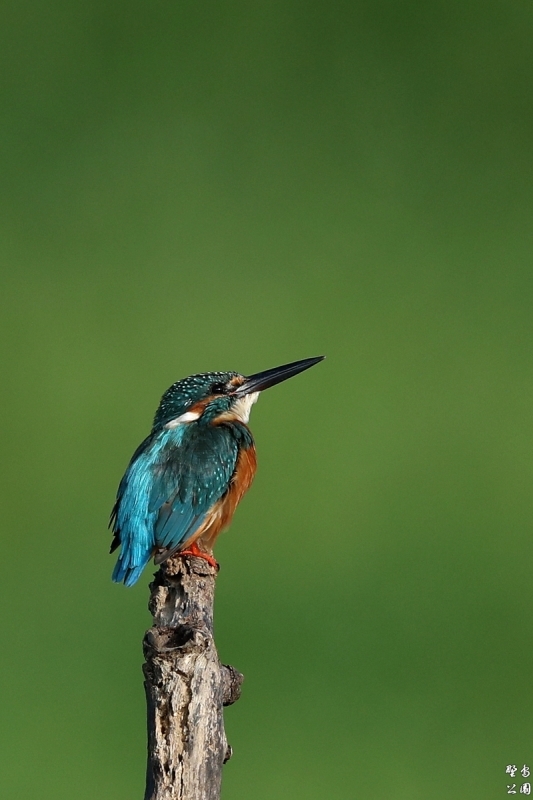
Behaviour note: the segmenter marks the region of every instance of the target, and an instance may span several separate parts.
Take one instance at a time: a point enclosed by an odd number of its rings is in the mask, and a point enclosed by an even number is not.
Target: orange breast
[[[228,491],[212,508],[200,528],[184,543],[180,549],[185,549],[198,540],[203,549],[211,551],[214,545],[216,538],[221,531],[228,527],[238,504],[251,485],[257,469],[257,464],[255,448],[253,446],[240,451]]]

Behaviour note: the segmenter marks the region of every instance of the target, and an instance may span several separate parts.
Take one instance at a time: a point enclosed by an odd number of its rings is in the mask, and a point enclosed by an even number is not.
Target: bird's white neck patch
[[[259,392],[255,392],[246,395],[240,398],[233,404],[229,410],[220,415],[217,420],[237,420],[243,423],[248,423],[250,416],[251,408],[257,400],[259,396]],[[176,428],[180,425],[189,423],[197,420],[201,417],[204,408],[197,410],[193,410],[186,412],[167,423],[164,427],[168,430]]]
[[[231,407],[230,411],[228,413],[234,418],[244,423],[248,422],[250,417],[251,409],[254,403],[256,403],[259,396],[259,392],[256,392],[245,395],[237,400]]]
[[[168,422],[164,427],[167,429],[172,429],[178,427],[180,424],[187,423],[198,420],[201,415],[201,411],[189,411]]]

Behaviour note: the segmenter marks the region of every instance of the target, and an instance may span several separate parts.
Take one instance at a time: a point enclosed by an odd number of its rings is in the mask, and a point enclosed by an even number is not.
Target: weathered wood
[[[149,607],[154,619],[152,627],[146,632],[143,645],[146,662],[143,667],[147,702],[148,754],[145,800],[219,800],[222,767],[232,754],[224,732],[223,707],[239,699],[243,676],[231,667],[220,664],[213,636],[213,603],[217,570],[201,558],[187,556],[168,559],[156,574],[151,589]]]

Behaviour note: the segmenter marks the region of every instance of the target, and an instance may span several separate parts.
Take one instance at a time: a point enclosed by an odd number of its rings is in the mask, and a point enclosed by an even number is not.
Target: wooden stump
[[[220,664],[213,636],[213,604],[217,570],[203,559],[187,556],[171,558],[162,564],[151,585],[149,608],[153,616],[153,625],[145,634],[143,645],[145,660],[143,667],[147,706],[148,738],[148,756],[145,800],[219,800],[223,765],[232,755],[224,731],[223,706],[232,704],[239,698],[243,676],[232,667]]]

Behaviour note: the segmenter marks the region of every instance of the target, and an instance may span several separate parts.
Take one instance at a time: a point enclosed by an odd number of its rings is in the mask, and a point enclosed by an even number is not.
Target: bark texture
[[[218,800],[220,793],[222,767],[232,754],[224,732],[223,707],[239,699],[243,676],[231,667],[220,664],[213,636],[213,603],[217,570],[203,559],[187,556],[168,559],[161,567],[151,585],[150,610],[153,616],[153,625],[146,633],[143,644],[145,659],[144,670],[147,705],[148,739],[148,755],[145,800]]]

